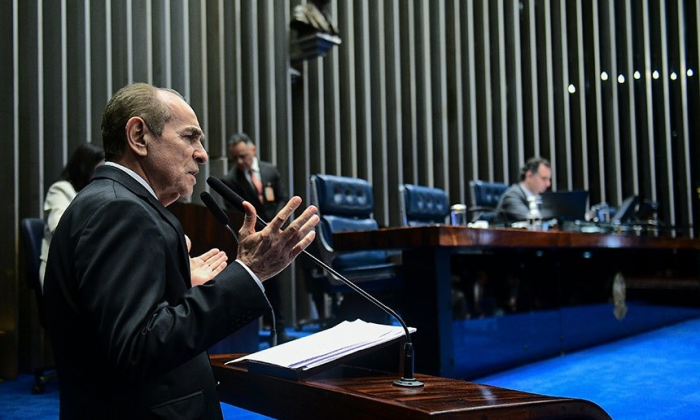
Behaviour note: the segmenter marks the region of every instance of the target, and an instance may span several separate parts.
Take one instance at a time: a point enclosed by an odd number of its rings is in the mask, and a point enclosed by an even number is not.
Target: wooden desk
[[[424,388],[399,388],[391,384],[395,376],[359,368],[340,366],[298,382],[262,375],[250,374],[243,367],[223,365],[238,355],[216,355],[211,357],[215,377],[220,383],[218,390],[222,401],[248,410],[279,419],[479,419],[499,420],[529,419],[610,420],[606,412],[594,403],[585,400],[544,396],[462,381],[418,374],[417,378],[425,383]]]
[[[426,226],[379,229],[374,231],[346,232],[335,233],[333,237],[334,250],[345,251],[376,249],[403,249],[404,292],[402,315],[407,324],[417,328],[414,340],[416,351],[416,371],[446,377],[455,377],[455,369],[451,301],[451,255],[458,251],[481,250],[501,248],[598,250],[633,249],[649,251],[662,250],[700,250],[700,240],[683,238],[645,237],[557,231],[530,231],[519,229],[476,229],[448,226]]]
[[[341,251],[361,250],[386,248],[393,249],[403,249],[419,247],[469,247],[480,248],[527,247],[531,248],[554,247],[581,248],[636,248],[659,249],[689,249],[700,250],[700,240],[687,238],[658,237],[557,231],[530,231],[522,229],[477,229],[443,225],[435,226],[386,228],[372,231],[339,232],[333,235],[334,250]]]

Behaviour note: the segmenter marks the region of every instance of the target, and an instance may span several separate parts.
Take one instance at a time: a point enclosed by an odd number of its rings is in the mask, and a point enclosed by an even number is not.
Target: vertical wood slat
[[[384,14],[386,21],[386,35],[385,47],[387,59],[386,66],[387,100],[386,122],[388,145],[388,156],[393,156],[392,168],[387,177],[389,185],[400,185],[405,178],[402,158],[404,141],[403,137],[402,98],[402,65],[400,21],[400,0],[389,0],[385,6]],[[389,211],[390,225],[396,226],[400,225],[398,212]],[[398,191],[389,202],[390,207],[394,209],[398,208]]]
[[[557,162],[553,158],[556,154],[556,150],[555,135],[556,131],[555,122],[555,104],[553,80],[554,80],[554,63],[553,56],[554,52],[552,28],[552,1],[545,0],[544,14],[545,20],[545,44],[544,49],[546,56],[545,62],[546,64],[546,79],[544,84],[546,88],[545,92],[546,102],[546,117],[547,127],[546,148],[543,148],[539,140],[535,139],[535,155],[544,155],[546,150],[551,160],[552,171],[556,173],[557,169]],[[556,177],[552,178],[552,188],[557,189]]]
[[[509,137],[508,125],[511,124],[511,119],[508,114],[508,105],[507,90],[501,81],[507,80],[506,61],[506,53],[510,55],[511,51],[506,51],[506,23],[504,7],[504,2],[499,1],[496,5],[497,7],[497,20],[496,18],[498,33],[497,43],[498,59],[497,65],[498,83],[498,101],[497,99],[499,113],[498,117],[500,138],[499,142],[501,151],[500,156],[493,156],[494,161],[491,166],[494,168],[494,174],[498,173],[500,178],[504,179],[508,179],[508,165],[509,159],[508,142],[512,141]],[[517,126],[517,117],[514,122]]]
[[[539,76],[538,64],[539,60],[537,54],[538,50],[537,39],[537,17],[535,8],[536,0],[529,0],[527,9],[528,15],[529,39],[528,39],[530,55],[526,58],[530,68],[530,84],[529,88],[530,96],[532,127],[531,140],[537,144],[541,134],[540,129],[540,108],[538,90],[538,74]],[[518,165],[520,166],[526,159],[525,144],[522,149],[518,151]],[[537,148],[535,154],[539,154]]]
[[[432,101],[434,107],[431,117],[433,121],[432,133],[433,143],[433,150],[436,155],[432,163],[428,163],[428,171],[435,175],[429,186],[442,188],[450,192],[450,185],[449,170],[450,172],[448,142],[449,138],[447,97],[448,93],[447,81],[446,26],[445,6],[444,1],[431,3],[430,18],[429,22],[430,28],[431,52],[430,57],[432,81],[430,85]]]
[[[447,92],[449,113],[458,117],[447,120],[448,128],[445,142],[448,148],[448,163],[445,168],[450,168],[448,175],[449,185],[447,189],[449,197],[456,202],[466,203],[467,176],[467,158],[465,154],[467,139],[465,135],[465,120],[467,120],[464,90],[469,82],[463,80],[463,61],[467,55],[464,49],[461,18],[463,12],[461,4],[458,0],[447,1],[446,17],[452,16],[451,20],[446,19],[447,38],[453,40],[446,45],[448,50],[446,59],[449,63],[446,70],[447,76],[446,84],[455,86],[451,93]],[[401,184],[397,180],[396,184]]]
[[[592,77],[595,88],[596,124],[596,133],[598,173],[596,179],[592,182],[600,187],[600,198],[602,202],[607,202],[606,186],[604,149],[605,149],[603,118],[603,103],[601,91],[602,87],[601,80],[603,69],[601,65],[600,48],[601,50],[600,31],[598,5],[598,0],[592,1],[593,24],[594,54],[595,58],[594,63],[594,73]]]
[[[688,220],[692,217],[693,211],[692,177],[691,172],[691,157],[690,142],[691,135],[689,129],[688,117],[691,113],[688,103],[687,63],[686,56],[687,42],[686,41],[687,29],[685,24],[686,18],[685,9],[682,4],[676,3],[678,18],[678,23],[679,58],[678,67],[680,88],[681,104],[681,112],[680,114],[682,135],[681,139],[682,143],[682,153],[679,160],[684,171],[685,185],[685,193],[682,202],[686,203],[682,220]]]
[[[369,2],[366,9],[367,17],[372,20],[368,26],[373,28],[372,32],[368,33],[367,46],[370,51],[371,66],[370,89],[371,103],[368,107],[372,116],[371,127],[371,138],[370,142],[373,170],[373,189],[380,191],[385,191],[385,194],[378,194],[375,198],[375,211],[380,217],[377,222],[385,226],[390,225],[392,216],[390,202],[397,203],[397,190],[390,188],[388,173],[391,164],[388,153],[387,109],[388,105],[386,76],[387,72],[387,53],[383,35],[386,31],[384,2]]]
[[[651,34],[649,10],[649,0],[643,0],[643,9],[644,43],[644,69],[643,74],[646,93],[647,146],[648,156],[647,160],[649,173],[648,181],[652,200],[658,201],[658,192],[656,182],[656,161],[654,145],[654,118],[652,88],[652,78],[653,70],[651,60],[651,45],[650,34]]]
[[[619,94],[620,84],[618,80],[619,71],[617,65],[617,42],[615,29],[616,25],[614,1],[607,1],[607,9],[604,14],[607,19],[605,21],[607,43],[609,47],[608,55],[607,59],[609,67],[609,76],[608,83],[611,88],[611,111],[604,114],[610,116],[609,123],[611,126],[608,130],[611,134],[608,136],[612,145],[612,153],[605,152],[607,155],[612,154],[612,159],[609,159],[604,166],[607,171],[607,178],[611,180],[609,187],[615,202],[622,202],[622,194],[620,138],[620,131]]]
[[[583,183],[581,187],[586,190],[590,190],[590,174],[588,162],[589,158],[588,147],[588,120],[586,96],[586,78],[584,48],[584,34],[583,11],[582,2],[586,0],[576,0],[576,18],[577,29],[576,33],[578,64],[578,79],[575,81],[579,99],[578,104],[580,112],[577,116],[580,129],[580,140],[581,154],[579,163],[582,169],[582,175]]]
[[[634,66],[634,53],[633,42],[635,41],[632,23],[632,0],[626,0],[624,6],[625,11],[624,24],[626,35],[626,45],[627,65],[624,69],[625,75],[629,91],[627,107],[630,111],[628,114],[629,118],[628,125],[630,137],[629,141],[631,160],[630,158],[632,185],[632,193],[639,194],[640,190],[639,183],[639,179],[636,175],[639,169],[638,161],[637,134],[637,121],[635,109],[636,95],[634,73],[637,70]]]
[[[434,160],[433,117],[433,104],[431,92],[431,82],[433,78],[431,63],[430,22],[430,13],[432,4],[427,0],[416,0],[415,18],[416,22],[416,71],[415,75],[416,81],[416,116],[417,130],[414,137],[417,153],[414,158],[418,164],[418,169],[415,178],[419,184],[428,185],[434,185],[434,173],[429,170]]]
[[[560,139],[559,144],[560,155],[554,159],[563,162],[559,167],[560,171],[564,171],[564,176],[559,175],[559,179],[565,179],[564,185],[558,184],[558,189],[565,189],[569,190],[573,189],[572,156],[571,145],[572,141],[571,132],[570,97],[565,87],[570,79],[569,65],[567,11],[565,1],[559,4],[559,13],[558,13],[560,29],[558,38],[560,46],[560,65],[561,77],[557,79],[558,81],[555,91],[559,92],[560,101],[561,105],[560,110],[560,114],[563,136],[556,136]]]
[[[407,92],[405,102],[409,105],[403,108],[403,112],[407,114],[407,124],[404,133],[410,147],[406,148],[404,143],[404,150],[410,150],[410,153],[404,154],[403,158],[407,163],[404,168],[407,172],[407,176],[406,181],[416,183],[418,182],[418,160],[417,162],[418,148],[416,141],[418,130],[418,111],[416,105],[417,96],[416,89],[416,73],[418,69],[416,62],[416,45],[417,41],[416,36],[417,29],[415,19],[415,9],[413,1],[409,1],[406,5],[405,18],[405,31],[403,37],[408,45],[406,49],[407,53],[402,61],[405,67],[401,70],[407,74],[403,77],[404,83],[404,88]]]
[[[477,139],[479,138],[478,133],[477,100],[476,69],[475,40],[475,18],[473,2],[467,2],[466,7],[467,47],[467,62],[468,64],[466,68],[468,80],[468,102],[469,116],[468,123],[470,128],[470,132],[468,137],[471,147],[471,157],[470,161],[471,171],[471,179],[479,179],[479,172],[477,163],[478,152]]]
[[[487,149],[485,154],[487,167],[486,174],[488,180],[494,180],[494,170],[493,166],[494,158],[493,153],[494,145],[493,123],[494,119],[493,112],[493,87],[490,51],[492,42],[488,28],[490,27],[490,20],[488,3],[483,3],[481,7],[480,23],[483,30],[483,44],[482,57],[484,65],[483,71],[484,83],[484,91],[480,92],[484,97],[484,114],[482,118],[485,120],[485,131],[486,145]]]
[[[373,140],[371,128],[372,122],[371,85],[371,74],[370,65],[371,61],[369,39],[369,29],[368,0],[357,0],[357,8],[354,12],[355,38],[355,44],[356,52],[355,56],[358,79],[356,84],[358,123],[357,131],[358,157],[357,167],[359,176],[368,180],[371,184],[375,183],[374,169],[372,151],[372,144]],[[377,219],[382,220],[385,215],[379,214],[375,204],[375,211]]]
[[[668,25],[665,5],[660,3],[658,20],[660,25],[661,67],[661,75],[663,114],[663,138],[665,146],[665,168],[666,190],[668,202],[664,202],[668,209],[669,217],[668,221],[671,225],[675,225],[676,221],[675,206],[674,175],[674,164],[672,158],[673,153],[672,148],[671,121],[671,115],[669,93],[669,76],[670,74],[668,62]]]
[[[506,55],[512,55],[514,63],[515,105],[515,123],[516,127],[515,131],[516,137],[510,141],[516,143],[515,148],[511,147],[511,155],[514,148],[515,150],[513,156],[515,164],[510,163],[512,159],[505,159],[503,163],[503,179],[512,179],[510,168],[518,166],[524,159],[524,154],[522,151],[524,147],[525,136],[523,118],[524,120],[523,109],[525,102],[523,91],[522,69],[523,65],[522,47],[523,41],[521,38],[520,13],[520,1],[513,0],[510,4],[510,22],[506,26],[512,26],[513,30],[513,49],[512,53]]]

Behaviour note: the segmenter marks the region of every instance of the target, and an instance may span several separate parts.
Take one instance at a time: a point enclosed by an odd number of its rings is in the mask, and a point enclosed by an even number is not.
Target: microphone
[[[221,224],[230,229],[229,224],[229,218],[208,192],[205,191],[200,194],[200,197],[206,206],[214,216],[217,221]],[[234,234],[235,237],[235,231]]]
[[[208,192],[204,191],[200,193],[200,197],[205,205],[214,216],[216,220],[230,231],[237,243],[239,243],[237,235],[233,229],[229,226],[229,218]],[[274,310],[266,295],[264,296],[270,308],[272,321],[270,330],[271,338],[271,347],[277,346],[277,336]]]
[[[407,325],[399,315],[393,310],[364,290],[319,259],[305,250],[301,251],[319,266],[336,277],[343,283],[391,316],[398,320],[405,332],[406,340],[404,347],[403,374],[401,378],[393,382],[394,385],[405,387],[419,387],[424,385],[424,383],[415,379],[414,374],[414,351]],[[213,189],[238,210],[245,213],[245,209],[243,205],[244,199],[219,179],[211,176],[206,181],[212,189]],[[267,222],[263,220],[260,216],[256,214],[258,223],[267,227]]]

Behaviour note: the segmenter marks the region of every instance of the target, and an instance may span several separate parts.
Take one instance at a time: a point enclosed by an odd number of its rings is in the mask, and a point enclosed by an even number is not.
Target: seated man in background
[[[207,349],[269,310],[262,282],[276,275],[313,241],[318,217],[311,205],[283,231],[282,226],[301,204],[301,198],[294,196],[263,231],[255,232],[256,212],[251,203],[243,202],[246,212],[239,236],[237,259],[210,280],[193,287],[190,260],[181,223],[166,207],[182,197],[191,197],[199,167],[209,160],[203,145],[204,135],[195,113],[179,93],[137,82],[117,91],[105,108],[101,124],[106,163],[96,169],[93,181],[80,192],[62,216],[51,243],[44,286],[46,316],[60,383],[60,419],[133,419],[152,418],[219,419],[223,418]]]
[[[548,160],[540,157],[534,157],[527,160],[520,173],[520,182],[512,185],[505,191],[498,204],[497,211],[505,218],[507,223],[519,221],[527,220],[530,213],[530,200],[535,199],[542,193],[546,191],[551,184],[552,175],[551,166]]]

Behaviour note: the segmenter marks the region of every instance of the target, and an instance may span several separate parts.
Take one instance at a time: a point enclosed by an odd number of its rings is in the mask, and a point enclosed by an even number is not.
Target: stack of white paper
[[[405,335],[403,327],[397,326],[390,326],[366,322],[359,319],[353,322],[345,321],[332,328],[255,353],[227,362],[227,364],[243,361],[254,361],[294,369],[306,370],[324,364],[342,357],[401,337]],[[409,328],[410,333],[416,332],[416,328]]]

